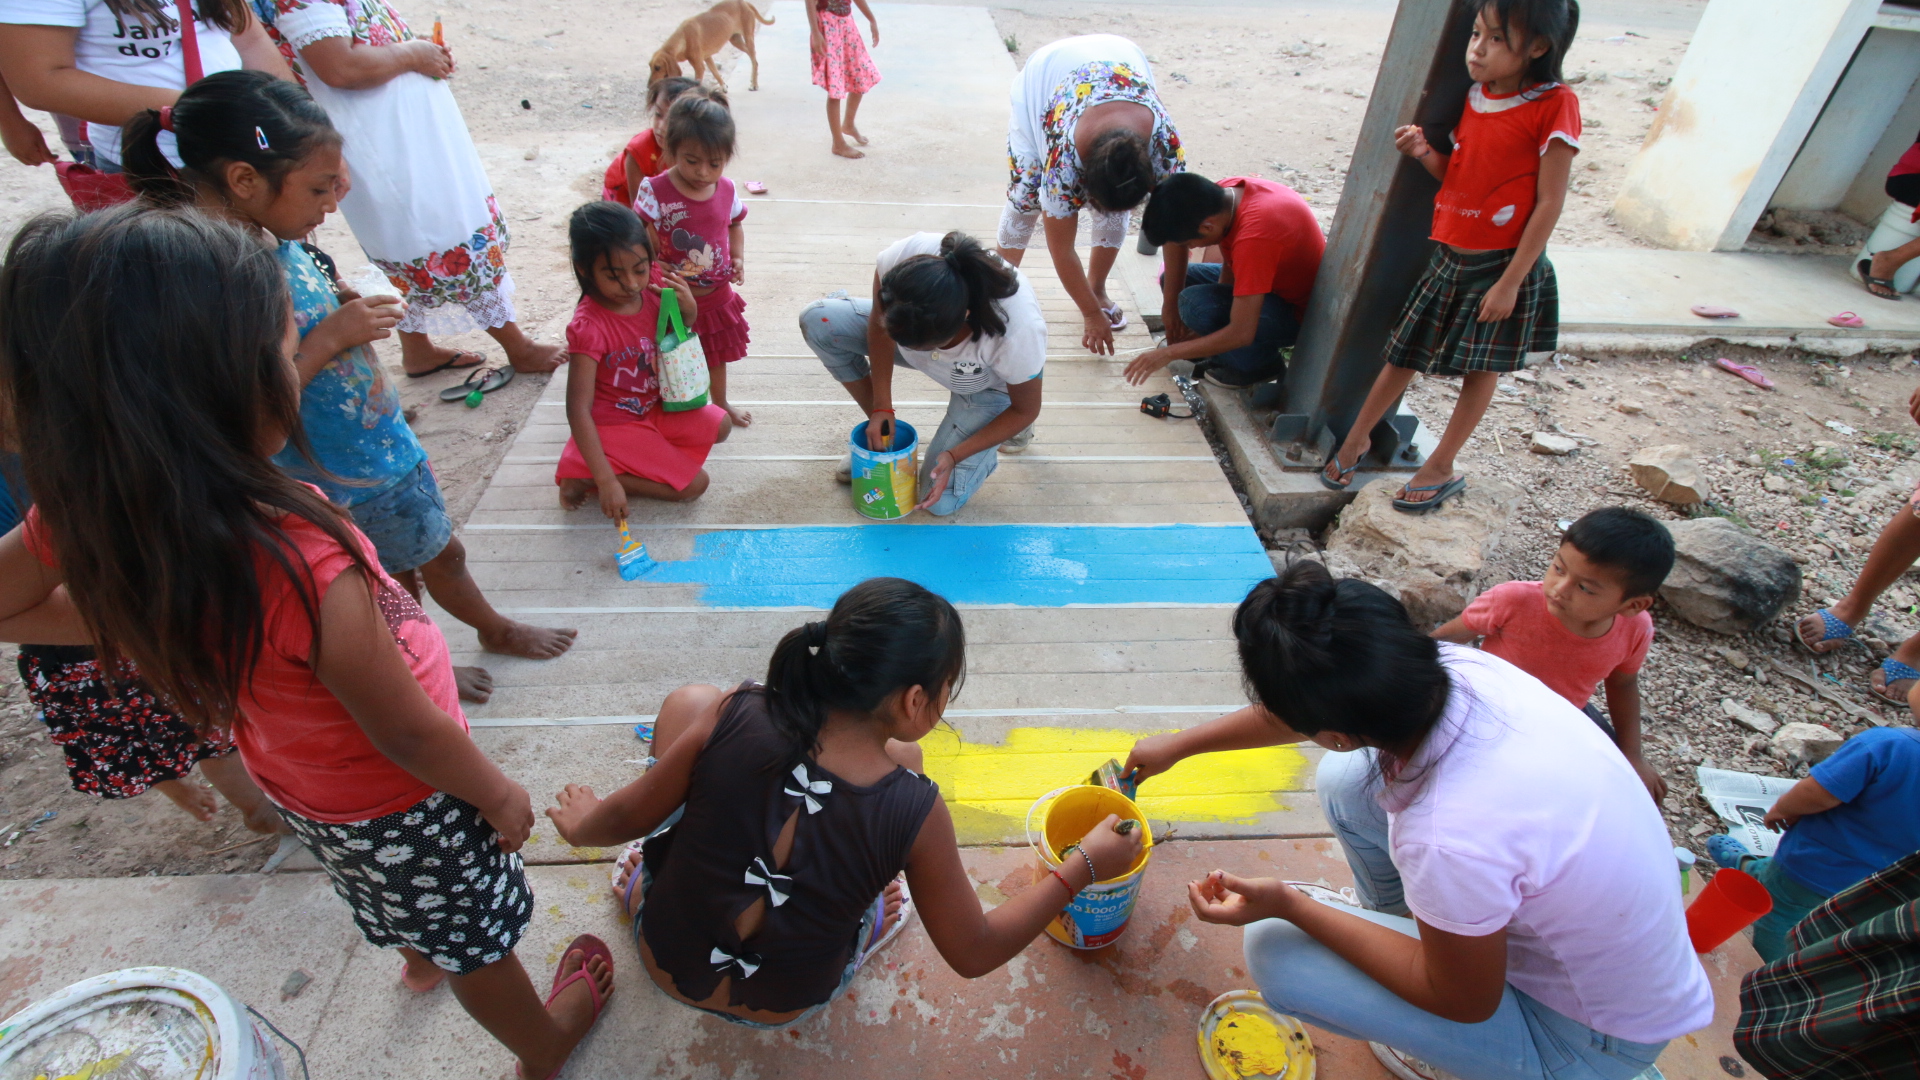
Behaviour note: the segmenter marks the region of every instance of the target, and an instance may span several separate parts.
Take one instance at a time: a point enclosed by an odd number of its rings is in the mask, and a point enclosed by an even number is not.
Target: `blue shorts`
[[[388,574],[397,575],[416,569],[439,555],[452,539],[452,524],[441,493],[428,463],[424,461],[392,487],[348,508],[349,515],[375,546],[379,563]]]

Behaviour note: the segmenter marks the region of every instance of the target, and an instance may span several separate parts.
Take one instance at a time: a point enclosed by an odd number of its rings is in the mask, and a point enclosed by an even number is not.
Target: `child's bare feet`
[[[158,782],[155,787],[188,814],[204,822],[213,820],[219,805],[214,791],[197,782],[189,782],[183,778]]]
[[[885,936],[894,926],[899,919],[904,902],[903,881],[897,876],[888,884],[883,892],[884,898],[884,905],[882,922],[876,933],[876,940]]]
[[[597,485],[591,481],[575,478],[563,478],[558,485],[560,507],[565,511],[574,511],[580,509],[585,503],[588,496],[597,492]]]
[[[550,659],[565,653],[575,641],[578,631],[574,629],[541,628],[510,620],[503,626],[479,634],[480,645],[485,651],[534,659]]]
[[[425,993],[434,990],[445,981],[446,972],[414,950],[402,948],[403,964],[401,982],[407,989],[416,993]]]
[[[483,704],[490,700],[493,688],[493,683],[489,672],[483,668],[467,666],[457,666],[453,668],[458,695],[461,700],[478,704]]]
[[[562,1044],[565,1048],[554,1061],[529,1062],[522,1058],[517,1074],[524,1078],[544,1078],[556,1072],[598,1018],[593,990],[599,990],[599,1000],[604,1002],[614,989],[613,971],[605,956],[597,953],[589,960],[584,952],[574,949],[562,958],[556,977],[556,982],[563,982],[584,967],[593,983],[592,989],[584,979],[569,983],[546,1007],[562,1034]]]
[[[752,421],[751,412],[728,403],[718,403],[727,414],[733,426],[742,428],[749,427]]]
[[[851,122],[842,124],[843,135],[859,146],[869,146],[869,140],[860,133]]]
[[[836,155],[852,159],[860,159],[865,157],[863,152],[853,148],[844,141],[835,141],[831,151]]]

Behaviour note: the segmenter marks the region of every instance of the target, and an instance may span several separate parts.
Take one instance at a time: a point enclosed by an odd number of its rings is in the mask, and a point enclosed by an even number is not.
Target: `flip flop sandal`
[[[587,964],[596,956],[604,957],[610,974],[614,967],[614,960],[610,950],[603,940],[594,935],[586,934],[575,938],[562,952],[561,961],[556,964],[554,980],[545,1004],[550,1007],[553,1001],[573,983],[584,981],[588,987],[593,1007],[593,1018],[589,1025],[589,1029],[600,1017],[604,1009],[606,997],[601,992],[597,983],[588,971]],[[575,951],[583,952],[583,962],[580,968],[564,978],[559,974],[567,956]],[[545,1080],[557,1080],[566,1065],[564,1061]],[[526,1074],[516,1064],[516,1076],[524,1079]]]
[[[1737,363],[1728,358],[1723,357],[1715,359],[1715,365],[1723,370],[1730,372],[1763,389],[1771,390],[1775,388],[1775,384],[1763,374],[1755,365]]]
[[[1920,680],[1920,671],[1890,657],[1881,662],[1880,669],[1882,680],[1879,685],[1870,684],[1870,688],[1875,695],[1885,701],[1896,704],[1907,704],[1907,695],[1890,690],[1893,683],[1905,681]]]
[[[1426,513],[1440,506],[1444,501],[1465,491],[1467,487],[1465,477],[1454,477],[1439,484],[1424,486],[1402,485],[1402,496],[1395,497],[1392,501],[1393,508],[1406,512]],[[1426,500],[1410,500],[1405,498],[1404,494],[1429,491],[1436,493]]]
[[[744,181],[743,186],[749,194],[758,195],[764,195],[768,193],[768,188],[764,183],[756,180]]]
[[[465,401],[471,406],[477,406],[484,395],[499,389],[510,383],[516,375],[514,369],[509,366],[498,368],[474,368],[460,384],[443,389],[440,393],[440,399],[447,402]]]
[[[620,897],[624,912],[631,911],[631,896],[641,877],[639,860],[644,839],[631,841],[624,846],[621,853],[611,864],[610,875],[610,885],[613,892]],[[619,875],[623,867],[627,867],[629,871],[628,880],[624,887],[620,884]]]
[[[1358,458],[1352,466],[1338,467],[1338,450],[1336,449],[1323,464],[1317,475],[1323,486],[1333,491],[1345,491],[1350,489],[1353,474],[1357,471],[1360,463]],[[1338,470],[1339,482],[1327,478],[1327,466],[1333,466]]]
[[[1858,260],[1854,268],[1855,274],[1867,288],[1869,294],[1884,300],[1899,301],[1903,299],[1892,279],[1871,276],[1871,258]],[[1874,290],[1885,289],[1885,294]]]
[[[1128,324],[1128,320],[1121,306],[1116,303],[1110,306],[1102,308],[1102,312],[1109,320],[1110,329],[1116,333],[1125,329]]]
[[[892,925],[886,928],[878,940],[874,942],[862,953],[856,968],[862,966],[895,938],[904,927],[915,911],[910,890],[903,875],[898,877],[901,888],[902,905]],[[884,888],[874,903],[879,919],[884,921],[885,893]]]
[[[1794,642],[1807,652],[1814,655],[1823,655],[1823,652],[1812,647],[1830,641],[1846,641],[1852,639],[1854,632],[1853,628],[1832,615],[1828,609],[1821,609],[1815,613],[1821,618],[1823,625],[1823,635],[1816,641],[1810,643],[1805,639],[1797,624],[1794,628],[1792,634]]]
[[[484,365],[486,359],[482,354],[461,350],[454,353],[447,361],[427,370],[417,372],[409,371],[405,374],[410,378],[424,378],[451,369],[462,369]],[[462,363],[462,358],[473,358],[467,363]]]
[[[1712,305],[1695,305],[1690,309],[1692,313],[1699,317],[1710,319],[1730,319],[1740,317],[1738,311],[1728,308]]]
[[[1853,311],[1845,311],[1830,317],[1828,321],[1830,325],[1843,328],[1863,328],[1868,324]]]

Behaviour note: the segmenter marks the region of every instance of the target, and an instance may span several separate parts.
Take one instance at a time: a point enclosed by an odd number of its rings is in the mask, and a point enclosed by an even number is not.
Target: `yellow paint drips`
[[[1013,729],[1001,745],[965,742],[955,734],[937,731],[920,740],[927,775],[938,783],[952,813],[961,843],[978,843],[1020,835],[1028,809],[1036,799],[1057,787],[1082,782],[1108,758],[1124,762],[1134,742],[1159,732],[1047,727]],[[1296,789],[1309,762],[1295,747],[1283,746],[1202,755],[1188,760],[1143,784],[1135,803],[1154,821],[1254,824],[1261,815],[1289,809],[1277,796]]]

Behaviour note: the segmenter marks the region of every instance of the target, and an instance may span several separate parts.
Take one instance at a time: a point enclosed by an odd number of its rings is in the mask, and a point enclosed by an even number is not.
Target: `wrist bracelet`
[[[1067,851],[1078,851],[1085,861],[1090,873],[1090,884],[1097,883],[1099,879],[1097,871],[1090,856],[1077,841],[1061,851],[1063,859]]]
[[[894,415],[896,411],[890,408],[885,409],[876,409],[870,410],[870,414],[877,413],[886,413],[890,415]]]
[[[1057,869],[1052,869],[1050,872],[1054,878],[1060,882],[1064,888],[1068,891],[1070,899],[1077,896],[1078,890],[1074,889],[1071,885]]]

